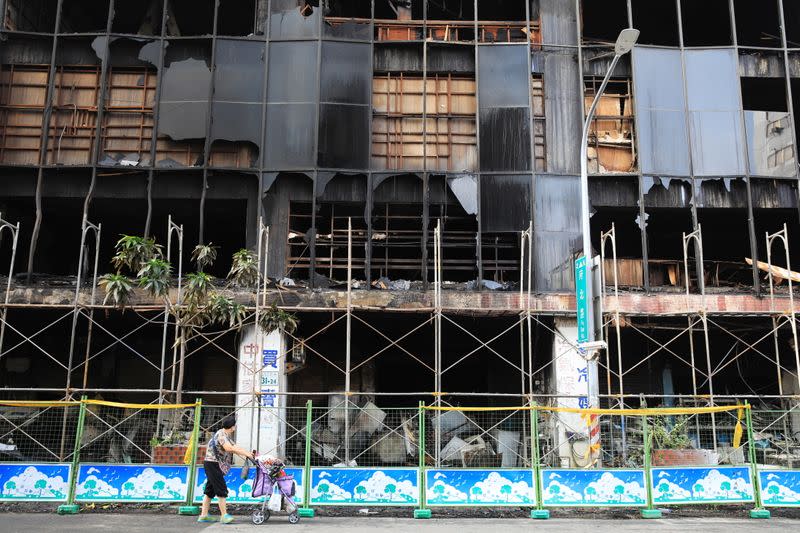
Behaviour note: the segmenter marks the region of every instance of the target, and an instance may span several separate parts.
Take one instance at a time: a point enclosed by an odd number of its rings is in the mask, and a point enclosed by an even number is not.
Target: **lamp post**
[[[581,220],[583,251],[585,262],[587,312],[587,336],[581,343],[590,352],[596,352],[599,346],[595,341],[593,309],[593,287],[591,241],[590,234],[588,176],[587,148],[589,128],[595,113],[597,105],[620,58],[631,50],[637,40],[640,33],[638,29],[628,28],[621,31],[615,43],[614,56],[602,83],[593,100],[583,125],[580,156],[581,214]]]

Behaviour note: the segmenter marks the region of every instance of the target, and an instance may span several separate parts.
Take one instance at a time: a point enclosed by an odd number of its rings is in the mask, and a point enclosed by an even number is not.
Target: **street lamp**
[[[593,287],[591,241],[590,234],[588,176],[587,149],[589,127],[595,113],[597,105],[620,58],[632,49],[640,34],[639,30],[632,28],[628,28],[621,31],[615,43],[613,59],[599,89],[595,95],[583,125],[580,156],[581,180],[581,222],[583,242],[583,255],[585,259],[586,292],[585,299],[587,303],[586,322],[586,339],[579,339],[580,344],[589,352],[596,352],[600,343],[595,343],[595,338],[593,310]]]

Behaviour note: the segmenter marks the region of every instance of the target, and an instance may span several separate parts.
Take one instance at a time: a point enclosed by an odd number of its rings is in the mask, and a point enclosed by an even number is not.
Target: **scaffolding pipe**
[[[0,236],[1,238],[4,230],[8,229],[12,237],[12,243],[11,256],[10,260],[2,313],[2,318],[0,321],[0,359],[2,358],[5,332],[10,294],[18,242],[19,230],[19,222],[15,225],[13,225],[2,218],[2,214],[0,212]]]
[[[350,405],[351,383],[351,343],[352,321],[352,218],[348,216],[348,241],[347,264],[347,300],[345,362],[345,465],[349,467],[350,459],[350,413],[349,409]]]

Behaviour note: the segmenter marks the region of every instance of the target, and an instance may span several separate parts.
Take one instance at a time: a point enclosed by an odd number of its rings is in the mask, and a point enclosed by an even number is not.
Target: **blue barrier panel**
[[[150,464],[144,465],[122,464],[80,464],[75,494],[76,502],[182,502],[186,500],[188,492],[188,481],[189,467],[181,465],[162,465]]]
[[[536,504],[536,500],[533,473],[531,469],[426,469],[426,505],[433,507],[438,506],[532,506]]]
[[[761,491],[762,502],[764,506],[776,506],[796,507],[800,506],[800,471],[796,470],[759,470],[759,480]]]
[[[417,506],[419,502],[419,472],[417,468],[311,468],[311,506],[326,505],[354,505],[367,506],[371,505],[390,506]]]
[[[1,463],[0,468],[0,501],[37,501],[66,502],[68,495],[68,485],[70,477],[71,465],[67,463],[47,464],[35,464]]]
[[[729,503],[746,503],[754,501],[754,492],[751,473],[749,466],[715,466],[711,467],[655,467],[651,469],[653,501],[656,504],[690,504]]]
[[[237,504],[253,504],[262,502],[264,497],[252,498],[252,490],[257,468],[250,466],[249,473],[247,479],[241,480],[241,473],[242,467],[232,467],[225,478],[229,493],[227,500],[228,503]],[[284,470],[287,475],[293,475],[296,483],[296,493],[294,497],[295,503],[303,504],[303,467],[286,467]],[[196,479],[196,485],[194,493],[194,501],[200,503],[203,499],[206,480],[206,475],[202,466],[198,468]]]
[[[545,469],[541,471],[542,505],[553,507],[559,506],[604,507],[616,506],[633,507],[647,506],[645,473],[644,469],[608,469],[604,470]]]

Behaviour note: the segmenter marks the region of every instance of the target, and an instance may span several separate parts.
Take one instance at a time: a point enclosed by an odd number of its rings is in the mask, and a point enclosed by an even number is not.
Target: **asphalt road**
[[[205,531],[209,533],[224,532],[251,532],[270,529],[290,533],[298,533],[316,531],[358,533],[381,533],[385,532],[444,533],[531,532],[570,532],[590,531],[594,533],[655,532],[679,532],[726,533],[758,531],[788,532],[800,530],[800,520],[783,518],[756,521],[745,518],[674,518],[655,520],[619,519],[553,518],[547,521],[535,521],[523,518],[513,519],[480,518],[415,520],[407,518],[357,517],[319,517],[301,520],[300,524],[290,525],[284,516],[273,516],[265,525],[253,526],[247,517],[237,517],[237,522],[229,525],[203,525],[196,523],[194,518],[160,514],[84,514],[73,516],[59,516],[48,513],[33,514],[1,513],[0,518],[0,533],[30,533],[37,532],[80,533],[104,532],[129,533],[183,532]]]

